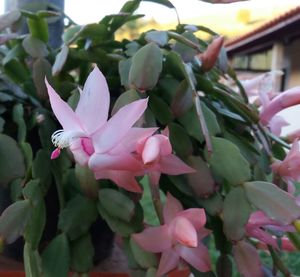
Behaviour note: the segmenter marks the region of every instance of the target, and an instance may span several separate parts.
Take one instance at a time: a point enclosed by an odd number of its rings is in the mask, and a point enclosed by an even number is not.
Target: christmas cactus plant
[[[26,276],[67,276],[68,272],[86,273],[92,270],[95,259],[95,237],[101,237],[101,232],[93,232],[95,224],[100,218],[121,238],[124,251],[127,255],[132,276],[162,276],[179,267],[186,266],[197,276],[231,276],[234,266],[244,277],[264,276],[269,269],[260,258],[262,251],[272,260],[273,274],[280,270],[286,277],[292,274],[279,257],[282,251],[297,251],[300,247],[299,226],[300,208],[297,196],[297,183],[300,179],[300,156],[297,131],[285,138],[280,137],[281,128],[286,122],[276,114],[281,110],[300,103],[300,88],[294,88],[279,94],[272,89],[272,80],[277,73],[267,73],[252,80],[240,81],[227,61],[223,38],[206,27],[180,24],[173,31],[150,30],[131,40],[116,40],[116,32],[127,22],[138,19],[142,15],[134,14],[142,0],[133,0],[125,3],[119,13],[106,16],[97,23],[80,26],[70,21],[63,35],[63,45],[57,50],[48,45],[48,22],[63,16],[56,11],[23,9],[9,12],[0,18],[1,41],[0,54],[1,63],[0,88],[0,173],[2,214],[0,218],[0,235],[2,247],[6,248],[21,236],[24,241],[23,253]],[[21,35],[17,33],[18,23],[22,20],[26,22],[29,32]],[[198,31],[208,33],[212,38],[208,43],[197,36]],[[49,213],[58,202],[54,215],[57,220],[51,221]],[[153,1],[174,9],[170,1]],[[12,202],[4,209],[8,194]],[[228,3],[234,1],[210,1]],[[50,197],[54,192],[56,201]]]

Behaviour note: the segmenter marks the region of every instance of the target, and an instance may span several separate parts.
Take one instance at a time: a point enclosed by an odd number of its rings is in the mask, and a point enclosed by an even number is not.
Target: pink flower
[[[79,102],[74,112],[67,103],[63,101],[46,80],[51,107],[54,113],[63,128],[55,132],[52,136],[52,143],[59,149],[70,147],[76,161],[82,165],[87,165],[92,158],[91,164],[94,168],[97,162],[97,167],[106,170],[138,170],[140,165],[127,150],[120,151],[120,146],[123,139],[129,132],[134,123],[136,122],[146,109],[148,100],[147,99],[135,101],[121,108],[113,117],[108,120],[109,103],[110,101],[108,87],[105,79],[103,75],[96,66],[89,76],[80,95]],[[59,156],[59,150],[55,150],[51,158],[55,158]],[[115,151],[117,147],[119,151]]]
[[[136,150],[137,154],[136,157],[141,163],[143,167],[142,173],[137,173],[140,175],[148,174],[153,185],[158,185],[161,173],[172,175],[177,175],[189,173],[193,173],[196,171],[187,165],[176,156],[172,152],[172,147],[168,135],[168,128],[163,131],[164,134],[158,134],[139,140],[136,146]]]
[[[283,92],[274,98],[265,106],[260,115],[260,121],[263,125],[267,125],[274,116],[276,114],[282,110],[295,105],[300,104],[300,87],[296,87],[291,89],[290,89]]]
[[[279,94],[274,92],[274,88],[276,79],[284,73],[281,71],[271,71],[269,72],[265,73],[257,76],[253,78],[244,80],[241,80],[241,84],[242,84],[244,88],[246,93],[249,97],[252,96],[259,96],[260,98],[260,105],[268,104],[263,100],[267,98],[268,101],[273,98]]]
[[[284,225],[281,223],[271,219],[265,215],[262,211],[257,211],[253,213],[252,213],[245,227],[245,229],[247,236],[255,238],[264,243],[273,246],[274,248],[278,248],[278,244],[277,243],[278,239],[268,231],[285,232],[294,232],[295,230],[293,226],[289,225]],[[287,242],[286,245],[288,245]]]
[[[129,191],[140,193],[142,191],[140,186],[134,177],[139,175],[135,171],[117,170],[105,170],[101,169],[97,170],[97,164],[95,160],[94,171],[96,179],[110,179],[119,186]],[[122,141],[115,150],[115,151],[125,152],[124,148],[129,153],[133,153],[135,150],[137,141],[145,139],[150,136],[157,131],[157,128],[136,128],[132,127]],[[139,163],[138,169],[141,171],[143,166]],[[143,173],[140,174],[143,175]]]
[[[254,96],[259,96],[255,101],[255,103],[262,106],[262,113],[268,107],[272,99],[280,94],[278,92],[274,92],[274,88],[276,79],[283,74],[281,71],[272,71],[260,75],[254,78],[247,80],[241,81],[242,85],[243,85],[246,92],[249,97]],[[289,125],[289,123],[285,119],[277,115],[272,117],[266,125],[270,128],[270,131],[277,136],[281,135],[282,127]]]
[[[283,161],[278,160],[274,162],[271,166],[272,170],[279,175],[288,181],[290,180],[295,181],[300,181],[300,156],[298,140],[295,140],[292,145],[291,149],[288,153]]]
[[[165,224],[161,226],[153,227],[148,227],[141,233],[132,235],[134,240],[146,251],[156,253],[162,253],[157,274],[157,276],[161,276],[166,273],[176,268],[181,258],[198,270],[205,273],[211,269],[210,257],[207,249],[201,241],[206,236],[211,232],[204,228],[206,220],[204,209],[194,208],[184,210],[180,202],[169,194],[168,193],[163,213]]]

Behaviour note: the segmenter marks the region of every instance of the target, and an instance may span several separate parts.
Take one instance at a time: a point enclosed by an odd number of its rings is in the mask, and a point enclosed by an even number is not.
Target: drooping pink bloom
[[[284,225],[281,223],[277,221],[273,220],[268,217],[261,211],[257,211],[253,213],[252,213],[245,227],[246,234],[247,236],[255,238],[260,241],[266,244],[273,246],[274,248],[278,248],[278,241],[277,237],[271,234],[270,232],[294,232],[295,228],[291,225]]]
[[[242,84],[248,97],[255,96],[259,96],[260,100],[260,105],[263,105],[265,101],[263,100],[267,97],[268,101],[275,97],[279,93],[274,92],[275,84],[276,79],[281,76],[282,76],[283,72],[281,71],[269,71],[271,72],[264,73],[257,76],[253,78],[244,80],[241,80],[241,84]]]
[[[280,94],[274,91],[275,83],[277,78],[284,73],[281,71],[271,71],[266,73],[265,73],[248,80],[241,81],[242,84],[248,97],[252,97],[256,96],[257,97],[254,103],[261,107],[261,112],[265,110],[268,106],[273,98]],[[283,127],[290,124],[282,117],[278,115],[274,115],[269,121],[267,125],[272,133],[278,136],[280,135]]]
[[[153,185],[158,185],[161,173],[172,175],[177,175],[190,173],[194,173],[196,171],[187,165],[175,155],[172,152],[172,147],[169,138],[169,134],[168,129],[164,129],[163,134],[158,134],[139,140],[136,146],[136,157],[141,163],[143,167],[142,173],[140,175],[148,174]]]
[[[293,88],[285,91],[281,93],[270,101],[263,109],[260,115],[260,122],[264,125],[268,125],[270,121],[274,116],[275,115],[282,110],[295,105],[300,104],[300,87],[295,87]]]
[[[220,37],[215,38],[208,46],[205,52],[202,53],[198,55],[199,59],[200,59],[202,64],[202,68],[206,71],[209,71],[215,64],[217,60],[221,50],[224,42],[224,37],[222,36],[218,36]]]
[[[54,113],[63,128],[55,132],[52,136],[52,143],[59,149],[70,147],[76,161],[81,165],[87,165],[92,155],[97,155],[97,163],[102,165],[101,169],[112,170],[138,170],[141,166],[132,156],[128,151],[118,152],[114,150],[120,143],[130,130],[134,123],[136,122],[146,109],[148,100],[146,99],[135,101],[121,108],[113,117],[108,120],[109,101],[110,102],[108,87],[105,78],[96,66],[89,76],[80,95],[80,98],[76,109],[74,112],[67,103],[63,101],[46,80],[51,107]],[[59,156],[59,151],[55,150],[51,157],[55,158]]]
[[[278,160],[273,163],[272,163],[271,167],[273,171],[282,177],[287,181],[300,181],[300,154],[298,140],[295,140],[292,145],[291,149],[288,153],[283,161]]]
[[[269,121],[268,128],[269,126],[271,132],[277,136],[280,136],[281,132],[282,132],[282,128],[289,125],[289,124],[282,116],[276,115]]]
[[[204,227],[206,220],[204,209],[194,208],[184,210],[180,202],[169,194],[168,194],[165,206],[163,211],[163,215],[165,224],[157,227],[147,227],[143,232],[132,235],[134,240],[146,251],[156,253],[162,253],[157,274],[157,276],[161,276],[166,273],[176,268],[180,262],[180,258],[201,272],[206,272],[211,269],[211,265],[208,250],[201,241],[206,236],[211,232]]]

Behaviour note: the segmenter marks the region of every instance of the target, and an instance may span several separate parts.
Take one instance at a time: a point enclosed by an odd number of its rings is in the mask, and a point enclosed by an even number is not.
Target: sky
[[[287,4],[300,4],[300,0],[290,0],[286,1],[278,0],[253,0],[225,5],[221,4],[214,5],[197,0],[170,0],[177,9],[181,20],[185,21],[192,18],[198,18],[202,16],[206,16],[219,14],[224,17],[224,23],[226,20],[226,14],[231,11],[237,10],[243,8],[256,8],[262,12],[274,9]],[[127,1],[125,0],[65,0],[65,11],[73,20],[79,24],[85,24],[99,21],[103,16],[108,14],[117,13],[122,5]],[[142,2],[140,7],[138,13],[144,14],[148,18],[153,18],[160,23],[176,22],[176,15],[174,10],[151,2]],[[0,0],[0,14],[4,13],[4,4],[5,0]]]

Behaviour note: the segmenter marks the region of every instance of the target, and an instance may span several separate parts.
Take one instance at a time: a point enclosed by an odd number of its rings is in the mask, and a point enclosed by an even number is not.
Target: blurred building
[[[299,53],[300,45],[300,5],[277,16],[272,19],[265,22],[252,30],[241,35],[228,40],[226,44],[226,48],[229,56],[232,62],[233,67],[237,70],[241,78],[247,78],[260,73],[272,70],[282,70],[284,74],[277,84],[277,89],[281,90],[300,85],[300,57]]]

